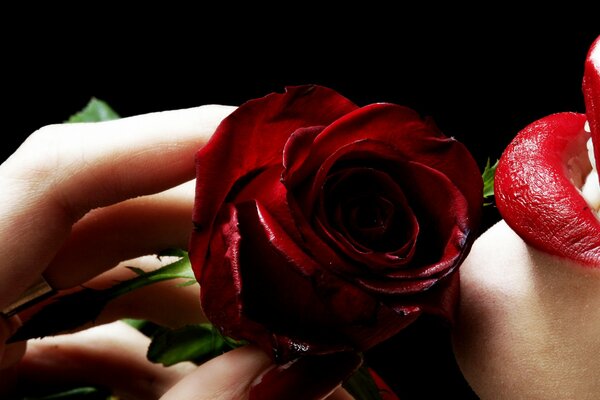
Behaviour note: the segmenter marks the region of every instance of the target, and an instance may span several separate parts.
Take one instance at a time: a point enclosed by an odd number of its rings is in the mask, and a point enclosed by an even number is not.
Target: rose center
[[[338,172],[329,177],[325,186],[324,195],[324,208],[328,225],[338,232],[350,243],[355,247],[367,251],[387,252],[397,250],[413,237],[416,227],[415,222],[405,197],[396,182],[386,173],[368,168],[350,168]]]
[[[374,242],[382,239],[392,223],[394,212],[394,206],[388,199],[377,196],[367,195],[351,199],[342,207],[344,218],[348,223],[348,227],[355,236],[364,236],[364,239],[370,242]]]

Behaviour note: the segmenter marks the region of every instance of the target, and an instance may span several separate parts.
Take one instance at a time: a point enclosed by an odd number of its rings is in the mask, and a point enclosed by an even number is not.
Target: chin
[[[571,260],[542,252],[528,245],[502,220],[486,232],[476,241],[468,257],[460,269],[461,287],[460,307],[453,335],[453,345],[457,361],[466,379],[481,399],[598,399],[600,395],[600,268],[590,268]]]

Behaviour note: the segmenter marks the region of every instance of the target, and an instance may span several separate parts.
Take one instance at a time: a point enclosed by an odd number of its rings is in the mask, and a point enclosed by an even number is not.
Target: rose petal
[[[394,309],[380,303],[376,316],[370,325],[357,325],[346,328],[344,333],[349,339],[358,344],[357,350],[361,351],[365,351],[393,337],[415,321],[422,313],[421,307],[412,304]]]
[[[317,199],[322,196],[323,190],[326,184],[326,180],[330,177],[332,169],[342,164],[349,168],[367,168],[382,174],[380,178],[388,181],[388,185],[391,190],[395,186],[400,192],[401,190],[396,183],[384,176],[392,173],[397,177],[403,174],[396,171],[406,162],[395,148],[386,143],[368,139],[353,142],[341,147],[329,157],[325,161],[320,167],[314,177],[311,177],[312,183],[310,191],[307,191],[305,196],[301,192],[296,194],[301,198],[305,197],[304,206],[305,213],[308,215],[313,215],[317,206]],[[381,265],[389,265],[391,259],[402,265],[404,262],[398,253],[402,253],[402,249],[397,249],[397,251],[391,251],[388,260]],[[368,263],[377,263],[377,260],[370,259]],[[403,193],[397,193],[398,196],[404,197]],[[383,258],[388,258],[385,254]]]
[[[328,269],[342,274],[351,276],[359,272],[360,268],[354,264],[348,259],[333,248],[317,234],[309,220],[307,220],[294,196],[288,191],[287,200],[289,207],[297,228],[301,234],[303,246],[313,259],[318,260],[319,264],[327,266]]]
[[[401,185],[417,217],[420,227],[413,267],[409,271],[401,270],[395,270],[387,276],[400,277],[408,276],[421,278],[438,274],[448,268],[448,263],[456,263],[456,259],[459,255],[467,252],[468,238],[474,235],[471,217],[469,213],[467,201],[463,194],[446,175],[426,165],[415,162],[407,162],[404,167],[403,175],[397,179],[403,179]]]
[[[410,261],[415,249],[415,243],[418,232],[418,222],[403,193],[395,181],[386,173],[368,168],[346,168],[332,175],[329,180],[335,179],[334,187],[329,190],[322,190],[322,197],[316,212],[316,226],[323,237],[328,238],[331,243],[336,246],[346,255],[363,264],[372,270],[385,269],[403,265]],[[375,183],[390,201],[390,207],[394,208],[394,221],[389,222],[397,226],[390,227],[390,232],[384,233],[389,243],[382,243],[383,238],[378,239],[378,243],[366,243],[356,238],[356,233],[350,232],[346,221],[342,221],[341,210],[330,210],[324,203],[332,199],[324,199],[323,196],[333,196],[330,192],[338,190],[360,193],[360,180],[356,177],[363,173],[368,181],[363,183],[371,185]],[[398,229],[398,224],[402,230],[395,238],[390,238]],[[385,246],[385,249],[379,249],[378,246]],[[346,193],[346,197],[352,195],[352,193]]]
[[[387,272],[385,276],[372,275],[368,276],[362,276],[357,279],[361,286],[375,293],[386,295],[406,295],[418,293],[428,290],[439,280],[452,273],[454,269],[458,267],[470,248],[469,239],[475,232],[471,231],[469,225],[466,200],[449,179],[440,173],[426,166],[415,163],[408,163],[410,173],[405,176],[410,179],[411,184],[406,183],[402,187],[409,187],[406,194],[408,199],[412,199],[416,196],[421,202],[413,207],[421,228],[417,242],[417,247],[411,268],[405,269],[397,269]],[[438,188],[436,192],[430,191],[432,187]]]
[[[314,354],[326,353],[338,349],[344,351],[347,347],[328,342],[324,343],[317,341],[304,341],[299,337],[289,337],[284,334],[271,331],[269,327],[255,321],[247,309],[245,296],[247,289],[244,281],[240,256],[242,249],[242,237],[239,230],[238,211],[234,206],[228,206],[220,213],[216,223],[219,228],[215,230],[211,243],[209,255],[203,269],[199,282],[201,286],[201,299],[204,312],[211,322],[220,329],[223,334],[238,340],[247,340],[261,347],[276,360],[283,362],[295,357],[300,353],[304,352]]]
[[[290,299],[289,305],[275,304],[268,307],[280,307],[283,314],[290,312],[297,318],[302,314],[308,320],[321,325],[339,324],[339,320],[354,321],[372,317],[374,304],[374,300],[329,274],[326,269],[320,266],[299,248],[284,231],[264,207],[257,203],[246,203],[239,206],[241,218],[240,225],[247,252],[240,255],[246,269],[252,271],[247,280],[258,286],[268,286],[271,280],[270,290],[261,291],[267,295],[266,302],[271,303],[271,294],[281,291],[279,299]],[[336,296],[344,295],[350,290],[355,301],[357,297],[361,300],[357,306],[343,313],[330,315],[326,308],[331,307],[336,308]],[[328,299],[322,304],[317,295],[317,291]],[[296,320],[289,323],[306,327],[303,321]],[[310,311],[316,304],[321,308]],[[290,295],[299,292],[297,298]],[[261,254],[261,259],[257,258],[255,254]],[[313,299],[306,297],[315,294]]]
[[[297,180],[296,172],[290,170],[284,173],[283,181],[289,189],[288,202],[292,208],[293,214],[305,239],[305,245],[319,260],[326,259],[330,260],[330,265],[340,273],[354,275],[361,274],[362,267],[347,263],[344,259],[348,254],[343,252],[341,257],[332,249],[328,246],[324,246],[323,238],[313,230],[313,216],[315,212],[316,204],[329,173],[336,163],[346,163],[350,165],[354,163],[359,165],[376,167],[380,169],[394,169],[396,164],[405,162],[399,155],[397,150],[385,143],[367,139],[348,143],[335,151],[320,165],[315,176],[311,176],[305,181],[297,182],[297,186],[290,186],[291,183]],[[369,259],[369,263],[381,264],[381,267],[403,264],[403,260],[395,255],[378,254],[374,259]],[[398,249],[401,253],[403,249]]]
[[[280,357],[288,358],[303,353],[315,354],[325,350],[349,348],[355,346],[340,330],[344,327],[371,321],[377,310],[376,301],[352,286],[334,277],[308,257],[281,228],[265,208],[253,202],[238,205],[240,218],[240,232],[243,238],[239,254],[244,310],[245,315],[267,327],[274,336],[292,338],[285,348],[280,340],[275,353]]]
[[[329,156],[345,145],[353,142],[369,139],[388,144],[397,149],[402,158],[427,165],[443,173],[453,182],[464,195],[467,200],[473,226],[477,225],[480,217],[482,200],[482,182],[478,166],[467,148],[461,143],[452,138],[446,137],[436,128],[431,120],[424,120],[414,111],[408,108],[393,104],[379,103],[357,109],[338,119],[321,132],[315,139],[310,152],[303,164],[295,169],[286,170],[283,174],[289,188],[293,187],[304,180],[321,166]]]
[[[392,336],[420,315],[420,308],[412,305],[394,310],[381,304],[351,284],[328,272],[325,266],[318,266],[293,243],[277,223],[259,203],[244,203],[239,209],[241,234],[243,238],[239,253],[244,311],[244,315],[268,327],[277,344],[276,353],[279,357],[287,358],[301,354],[316,354],[337,349],[364,350]],[[261,254],[261,259],[256,258],[255,254]]]
[[[273,94],[247,102],[222,121],[207,145],[198,151],[196,158],[197,172],[196,197],[193,215],[195,230],[192,235],[190,246],[190,256],[194,267],[204,262],[215,216],[236,182],[248,174],[274,164],[281,164],[283,148],[290,135],[300,127],[327,125],[341,116],[355,109],[356,105],[333,90],[318,86],[289,87],[284,94]]]
[[[320,167],[315,177],[311,177],[312,185],[309,191],[302,185],[293,190],[297,198],[301,198],[302,211],[305,220],[314,214],[314,204],[332,167],[342,162],[348,164],[373,165],[380,170],[386,171],[400,186],[419,222],[420,228],[416,258],[412,260],[410,269],[404,270],[397,268],[387,272],[381,283],[387,292],[396,284],[398,293],[410,292],[421,289],[435,283],[429,280],[405,286],[394,280],[384,283],[390,277],[420,280],[431,277],[455,266],[460,255],[467,252],[468,238],[476,233],[472,231],[475,218],[469,214],[465,197],[448,177],[439,171],[417,162],[408,162],[402,158],[401,153],[387,144],[372,140],[361,140],[345,145],[330,155]],[[368,282],[370,274],[365,274],[369,265],[378,265],[390,267],[397,267],[404,264],[401,259],[377,255],[367,259],[363,268],[350,270],[345,263],[338,271],[343,274],[347,273],[367,279],[364,283]],[[312,250],[315,244],[319,245],[318,239],[305,244],[317,257],[321,254],[320,249]],[[374,276],[373,285],[378,285],[379,280]],[[307,227],[302,227],[303,234],[308,231]],[[331,268],[337,268],[340,264],[334,263]],[[344,252],[345,256],[352,255]],[[298,221],[298,216],[293,214]]]
[[[312,144],[315,138],[324,128],[324,126],[312,126],[310,127],[300,128],[291,135],[285,145],[283,153],[283,167],[286,169],[296,169],[301,165],[308,155]]]
[[[300,243],[302,240],[300,232],[296,226],[296,222],[292,216],[287,200],[287,189],[282,183],[280,179],[282,169],[281,165],[275,165],[263,171],[247,183],[230,202],[234,204],[238,204],[250,201],[255,201],[259,203],[271,214],[277,216],[277,221],[291,238],[296,242]]]
[[[220,329],[223,334],[239,340],[245,339],[250,340],[268,351],[274,347],[268,331],[265,327],[247,318],[244,313],[242,294],[242,282],[239,261],[240,244],[241,238],[238,227],[237,210],[232,206],[227,206],[219,213],[217,225],[210,244],[209,256],[203,265],[198,281],[201,287],[201,300],[204,312],[209,320]]]
[[[453,323],[458,304],[460,288],[459,284],[460,280],[459,276],[460,271],[439,279],[435,283],[435,284],[424,290],[413,295],[389,300],[389,307],[396,310],[403,309],[412,305],[418,306],[423,313],[440,317],[442,321]]]

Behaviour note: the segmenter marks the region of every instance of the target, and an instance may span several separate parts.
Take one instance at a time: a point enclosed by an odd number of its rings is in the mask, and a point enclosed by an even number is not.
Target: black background
[[[357,29],[357,20],[322,26],[320,20],[302,20],[246,21],[242,24],[226,21],[212,21],[211,28],[205,27],[201,18],[178,22],[167,15],[164,21],[146,20],[142,28],[134,28],[128,19],[96,22],[82,20],[68,26],[46,22],[31,37],[13,41],[14,35],[3,37],[1,93],[3,106],[2,159],[8,156],[27,135],[43,125],[60,122],[85,105],[91,96],[106,100],[121,116],[214,103],[237,105],[248,99],[283,90],[286,85],[313,83],[329,86],[361,105],[381,101],[403,104],[433,118],[445,133],[466,143],[481,165],[488,157],[495,159],[516,133],[527,124],[547,114],[562,111],[584,111],[581,84],[585,54],[600,29],[549,26],[545,27],[494,25],[481,22],[476,26],[425,24],[408,27],[397,21],[372,21],[369,28]]]
[[[446,134],[466,143],[482,168],[487,158],[495,160],[518,131],[530,122],[554,112],[569,111],[584,112],[581,84],[584,60],[589,46],[600,33],[600,29],[582,24],[575,28],[553,23],[534,27],[529,23],[518,25],[504,21],[493,24],[485,18],[476,22],[450,19],[444,24],[428,20],[427,15],[419,14],[418,22],[407,26],[416,16],[406,13],[386,15],[387,11],[359,13],[351,19],[339,19],[308,13],[295,13],[294,4],[288,14],[267,18],[249,18],[233,21],[227,11],[159,14],[151,18],[131,14],[118,18],[79,16],[68,24],[49,18],[42,24],[26,24],[2,35],[2,158],[6,158],[34,130],[46,124],[61,122],[83,107],[92,96],[105,100],[122,116],[215,103],[236,105],[290,85],[313,83],[329,86],[361,105],[381,101],[403,104],[433,118]],[[405,332],[406,343],[415,343],[397,350],[408,387],[403,398],[472,398],[448,356],[448,343],[416,325]],[[374,350],[385,358],[390,346]],[[443,383],[444,379],[454,381],[450,386]],[[437,345],[428,346],[433,339]]]

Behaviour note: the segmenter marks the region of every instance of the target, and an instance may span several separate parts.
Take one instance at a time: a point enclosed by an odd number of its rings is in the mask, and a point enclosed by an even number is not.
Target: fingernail
[[[249,391],[249,400],[278,400],[282,399],[293,400],[319,400],[324,398],[332,392],[362,364],[362,357],[356,353],[350,352],[342,352],[327,355],[313,356],[305,356],[286,364],[270,369],[255,382]]]

